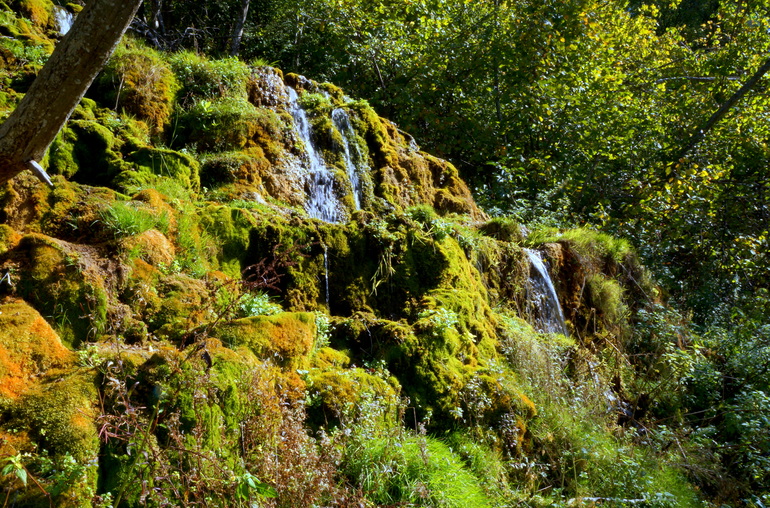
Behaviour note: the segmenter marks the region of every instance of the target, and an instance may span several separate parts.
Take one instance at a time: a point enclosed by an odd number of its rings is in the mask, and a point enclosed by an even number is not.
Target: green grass
[[[152,229],[157,229],[166,234],[169,228],[169,219],[168,215],[165,211],[157,214],[138,206],[132,202],[118,201],[105,208],[101,213],[101,218],[107,229],[111,231],[116,238],[131,236],[140,234]]]

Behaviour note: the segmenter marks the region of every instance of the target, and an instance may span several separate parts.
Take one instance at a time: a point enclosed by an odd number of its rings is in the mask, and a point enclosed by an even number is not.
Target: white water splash
[[[74,19],[74,15],[65,8],[61,6],[55,5],[53,11],[57,27],[60,35],[63,36],[68,33],[72,26]]]
[[[298,103],[298,95],[294,89],[287,87],[289,98],[289,111],[293,118],[297,135],[303,143],[307,157],[307,180],[306,185],[308,197],[305,207],[309,216],[328,222],[334,223],[342,221],[341,206],[334,189],[335,181],[334,176],[313,144],[311,126],[306,113]]]
[[[341,108],[337,108],[332,111],[331,117],[334,125],[339,132],[342,138],[342,153],[345,162],[347,173],[351,183],[352,187],[355,210],[360,210],[363,190],[361,185],[360,172],[369,169],[365,167],[361,168],[363,157],[360,151],[358,145],[354,140],[355,134],[349,116],[345,110]]]
[[[539,252],[528,249],[524,249],[529,259],[531,266],[530,275],[527,286],[527,296],[528,306],[531,306],[530,313],[530,320],[539,331],[545,333],[557,333],[568,335],[564,317],[555,289],[547,268]]]

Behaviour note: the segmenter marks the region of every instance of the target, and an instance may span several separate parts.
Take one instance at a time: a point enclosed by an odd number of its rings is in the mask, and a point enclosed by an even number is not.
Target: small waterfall
[[[362,192],[361,182],[359,176],[360,169],[356,161],[362,161],[363,157],[356,142],[350,143],[354,138],[355,134],[348,115],[344,109],[340,108],[333,109],[331,116],[333,123],[341,135],[343,144],[342,148],[348,176],[352,185],[355,210],[361,210]],[[351,145],[355,152],[355,160],[352,155]]]
[[[61,6],[55,5],[53,11],[56,23],[60,36],[63,36],[68,33],[72,26],[74,19],[74,15],[65,8]]]
[[[530,320],[541,333],[557,333],[568,335],[564,317],[555,289],[546,266],[539,252],[528,249],[524,249],[529,259],[532,268],[527,286],[527,298],[530,309]]]
[[[307,185],[308,197],[306,205],[306,211],[311,217],[332,223],[341,221],[340,203],[334,190],[335,179],[332,173],[327,167],[322,157],[316,149],[312,141],[312,135],[310,123],[306,113],[298,103],[298,95],[294,89],[288,87],[290,113],[293,117],[297,135],[303,141],[309,164]]]
[[[324,265],[325,287],[325,293],[327,308],[331,307],[330,306],[330,297],[329,278],[328,255],[328,249],[326,245],[324,245]]]

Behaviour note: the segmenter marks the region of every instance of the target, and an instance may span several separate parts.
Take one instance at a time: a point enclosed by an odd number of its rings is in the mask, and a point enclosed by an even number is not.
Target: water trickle
[[[334,190],[335,181],[334,176],[313,144],[311,125],[306,113],[298,103],[298,95],[294,89],[287,87],[290,113],[293,117],[297,135],[302,140],[307,156],[308,167],[306,168],[308,173],[307,186],[308,199],[306,203],[306,211],[311,217],[334,223],[342,219],[340,211],[341,205]]]
[[[324,245],[324,266],[325,286],[325,290],[326,304],[328,309],[330,303],[330,298],[329,279],[328,256],[328,250],[326,245]]]
[[[524,249],[529,259],[531,266],[530,275],[527,286],[527,299],[529,308],[530,320],[539,331],[545,333],[557,333],[568,335],[564,317],[552,280],[540,253],[529,249]]]
[[[354,140],[355,133],[351,124],[349,116],[345,110],[341,108],[333,109],[331,116],[333,123],[341,135],[342,139],[342,150],[348,176],[352,185],[355,210],[361,210],[362,192],[361,181],[359,176],[359,172],[367,169],[363,166],[363,157],[359,149],[358,145]]]
[[[53,11],[57,27],[61,36],[63,36],[68,33],[72,26],[74,19],[74,15],[65,8],[57,5],[55,5]]]

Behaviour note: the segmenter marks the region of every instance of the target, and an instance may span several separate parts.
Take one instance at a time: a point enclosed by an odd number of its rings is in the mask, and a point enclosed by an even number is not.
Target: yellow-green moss
[[[342,419],[353,416],[358,412],[367,410],[362,405],[375,401],[379,408],[385,409],[383,416],[395,416],[391,413],[398,403],[399,386],[393,386],[378,376],[371,374],[360,368],[345,369],[345,368],[326,367],[310,369],[308,376],[308,392],[311,397],[317,397],[326,419]]]
[[[275,359],[281,365],[302,365],[312,350],[316,330],[314,313],[286,312],[270,316],[260,316],[241,319],[217,326],[213,334],[231,347],[245,346],[252,350],[258,357]]]
[[[199,170],[200,166],[197,160],[186,154],[168,149],[144,147],[135,151],[126,157],[126,161],[133,164],[138,172],[172,178],[177,181],[186,189],[197,192],[200,188]]]
[[[155,50],[126,38],[113,55],[100,76],[99,89],[107,105],[120,109],[148,123],[156,133],[160,132],[167,123],[172,111],[174,98],[178,85],[169,65]]]
[[[94,418],[93,404],[97,399],[94,374],[87,372],[77,372],[52,380],[37,387],[21,396],[14,404],[12,411],[14,423],[29,429],[42,448],[53,454],[69,454],[81,462],[95,459],[99,449],[99,445]]]
[[[15,247],[21,237],[14,229],[9,226],[5,224],[0,224],[0,256],[4,255],[7,252]]]
[[[53,3],[51,0],[16,0],[14,3],[23,15],[32,21],[36,25],[43,28],[54,28]]]

